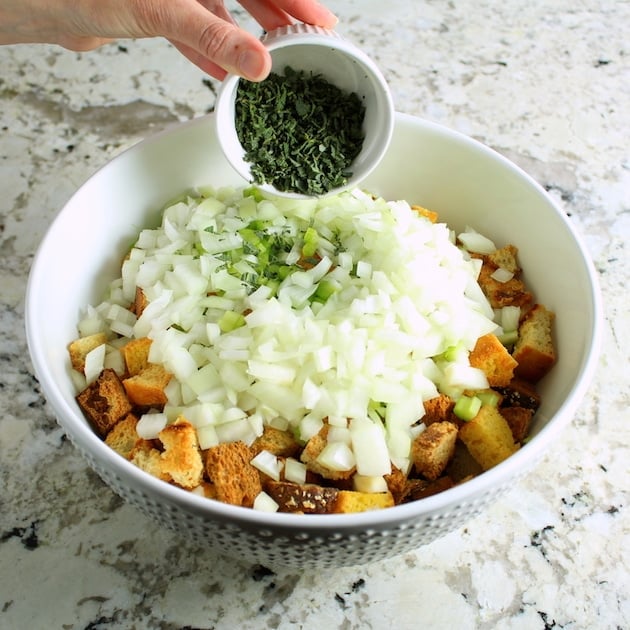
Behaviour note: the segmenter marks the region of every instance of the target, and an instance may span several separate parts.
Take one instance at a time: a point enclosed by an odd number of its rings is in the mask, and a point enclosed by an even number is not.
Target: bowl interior
[[[446,493],[401,508],[417,515],[456,494],[460,499],[520,471],[569,420],[590,381],[596,362],[601,326],[601,305],[592,265],[567,219],[540,187],[510,162],[476,142],[438,126],[398,114],[392,142],[382,162],[364,184],[364,188],[390,199],[405,199],[434,210],[457,231],[470,224],[500,245],[513,243],[517,246],[526,278],[539,300],[556,312],[558,363],[541,384],[542,403],[533,431],[533,439],[515,455],[491,471]],[[30,275],[26,299],[26,330],[32,361],[44,393],[58,419],[74,442],[104,465],[115,469],[127,465],[95,436],[77,406],[66,345],[77,336],[76,325],[85,305],[98,303],[108,282],[119,273],[120,261],[142,228],[158,224],[160,207],[185,190],[204,185],[239,186],[246,183],[224,158],[216,136],[216,127],[211,115],[172,128],[131,148],[101,169],[78,190],[52,223],[37,252]],[[168,490],[209,512],[225,509],[208,500],[203,508],[187,493],[168,486]],[[391,518],[378,512],[361,518],[366,521]],[[144,486],[155,488],[168,485],[145,479]],[[135,479],[149,478],[138,470]]]
[[[287,66],[321,75],[334,85],[347,92],[355,92],[362,100],[365,107],[364,131],[365,137],[362,149],[351,165],[352,175],[345,186],[331,190],[330,195],[355,186],[370,174],[381,160],[390,142],[394,124],[394,106],[388,86],[374,62],[351,43],[331,33],[319,29],[313,32],[271,34],[264,40],[272,57],[272,72],[282,74]],[[244,160],[244,152],[237,135],[234,121],[236,95],[241,78],[231,75],[224,80],[216,102],[215,111],[218,136],[226,157],[238,173],[248,181],[252,179],[249,163]],[[261,189],[287,197],[304,198],[303,194],[287,191],[277,191],[271,184],[263,184]]]

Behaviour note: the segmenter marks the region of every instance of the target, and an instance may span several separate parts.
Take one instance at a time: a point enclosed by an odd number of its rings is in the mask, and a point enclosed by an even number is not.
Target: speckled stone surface
[[[87,176],[122,150],[171,123],[204,114],[213,107],[217,83],[197,71],[163,41],[123,41],[92,53],[76,54],[53,47],[15,46],[0,49],[0,629],[111,628],[452,628],[469,629],[630,628],[630,385],[630,320],[627,291],[630,281],[630,42],[630,3],[618,0],[491,1],[331,0],[329,4],[342,18],[338,29],[376,59],[391,85],[398,110],[427,118],[465,133],[504,153],[550,190],[584,236],[600,277],[606,312],[605,338],[599,371],[574,421],[539,466],[488,511],[437,542],[401,557],[368,566],[321,572],[282,572],[223,559],[159,527],[111,492],[87,466],[63,435],[41,395],[28,357],[23,326],[23,297],[32,256],[52,217]]]

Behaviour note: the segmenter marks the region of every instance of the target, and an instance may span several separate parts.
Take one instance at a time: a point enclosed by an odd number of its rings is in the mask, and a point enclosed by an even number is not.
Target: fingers
[[[335,15],[328,9],[314,0],[239,0],[239,2],[256,20],[265,30],[271,30],[291,23],[293,18],[306,23],[321,26],[325,28],[334,28],[338,21]]]
[[[225,9],[222,0],[178,0],[166,3],[167,16],[161,15],[162,25],[175,24],[172,33],[164,33],[163,27],[158,33],[166,35],[187,58],[204,71],[220,80],[224,78],[227,72],[232,72],[254,81],[260,81],[270,73],[271,59],[267,50],[255,36],[238,28],[229,12]],[[291,23],[293,18],[328,28],[333,28],[338,19],[327,9],[313,0],[239,0],[241,4],[267,31]]]
[[[193,47],[205,57],[227,71],[241,75],[250,80],[257,81],[264,79],[269,73],[271,68],[271,59],[269,53],[259,39],[233,25],[221,20],[219,21],[209,20],[199,37],[198,45]]]
[[[181,54],[207,74],[221,81],[226,77],[227,71],[223,68],[207,58],[197,51],[187,46],[176,41],[170,41],[173,45]]]
[[[161,5],[161,12],[154,14],[147,28],[151,32],[165,36],[190,60],[203,70],[216,77],[222,79],[226,72],[232,72],[254,81],[262,80],[268,75],[271,68],[271,59],[268,52],[257,37],[237,27],[219,3],[204,2],[204,5],[210,5],[221,15],[217,15],[198,2],[189,0],[175,0]]]

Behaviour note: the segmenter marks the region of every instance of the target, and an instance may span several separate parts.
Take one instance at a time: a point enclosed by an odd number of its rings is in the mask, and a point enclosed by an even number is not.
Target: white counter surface
[[[630,281],[630,2],[617,0],[489,1],[329,0],[341,19],[339,30],[376,59],[392,87],[397,109],[456,129],[507,155],[551,191],[582,233],[599,274],[607,316],[603,353],[596,377],[573,422],[540,465],[488,511],[437,542],[407,555],[373,565],[323,572],[282,572],[223,559],[161,528],[113,494],[89,468],[59,430],[34,377],[25,342],[23,300],[30,263],[48,223],[73,192],[92,172],[130,145],[172,123],[201,115],[212,108],[218,83],[201,74],[164,41],[125,41],[83,55],[48,46],[0,47],[0,612],[0,629],[219,628],[362,628],[630,629],[630,361],[630,319],[627,292]]]

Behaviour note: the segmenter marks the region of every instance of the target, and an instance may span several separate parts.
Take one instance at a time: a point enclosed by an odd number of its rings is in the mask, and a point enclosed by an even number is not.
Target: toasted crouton
[[[462,441],[457,441],[454,454],[445,471],[445,475],[449,477],[456,483],[460,483],[461,481],[481,474],[483,470]]]
[[[140,317],[146,306],[148,301],[144,292],[140,287],[136,287],[135,294],[135,298],[129,309],[133,313],[138,317]]]
[[[552,327],[555,316],[554,312],[547,310],[542,304],[537,304],[528,311],[519,327],[517,340],[512,354],[518,365],[515,370],[515,375],[535,384],[549,371],[556,361],[556,355],[552,335]]]
[[[478,279],[479,285],[493,308],[501,308],[505,306],[528,306],[532,301],[532,295],[527,289],[520,277],[520,271],[516,258],[516,248],[506,247],[496,251],[489,255],[481,256],[483,262]],[[513,277],[505,282],[500,282],[491,276],[499,267],[514,273]]]
[[[321,476],[327,479],[338,480],[350,479],[355,474],[355,468],[345,471],[332,470],[318,462],[317,459],[320,454],[327,445],[328,425],[325,425],[315,436],[311,437],[305,446],[300,456],[301,461],[306,465],[308,470]]]
[[[439,394],[439,395],[423,402],[425,413],[421,420],[427,426],[435,422],[440,422],[447,421],[456,422],[456,418],[453,413],[455,402],[452,398],[444,394]]]
[[[339,490],[314,484],[299,484],[291,482],[269,480],[265,485],[265,490],[279,505],[278,511],[283,512],[309,514],[324,514],[329,512],[331,505],[338,495]]]
[[[490,387],[501,386],[505,386],[509,384],[513,377],[514,371],[517,365],[517,361],[512,357],[505,347],[494,334],[489,333],[483,336],[478,339],[474,348],[470,354],[469,359],[471,366],[482,370],[486,376]]]
[[[168,401],[165,390],[171,378],[171,374],[166,371],[162,365],[151,363],[137,374],[123,380],[123,384],[129,399],[133,404],[141,407],[162,406]]]
[[[121,420],[110,430],[105,439],[105,443],[122,456],[128,459],[134,447],[140,438],[137,433],[136,428],[138,418],[130,412],[126,417]]]
[[[340,490],[337,495],[333,500],[329,508],[329,513],[354,513],[382,509],[394,506],[395,504],[392,494],[390,492],[370,493],[345,490]]]
[[[518,448],[514,441],[509,425],[496,407],[484,405],[472,420],[463,424],[459,430],[459,437],[466,446],[473,457],[479,464],[483,470],[487,470],[498,464],[514,453]]]
[[[405,494],[408,475],[392,464],[391,473],[384,476],[386,482],[389,490],[393,497],[396,504],[400,503]]]
[[[78,394],[76,398],[78,404],[98,435],[104,439],[108,433],[115,425],[132,411],[132,406],[130,402],[120,379],[114,370],[106,367],[101,373],[99,377]]]
[[[511,244],[510,244],[498,249],[491,253],[486,255],[485,258],[488,262],[493,265],[495,269],[500,268],[507,270],[513,274],[518,275],[521,271],[517,260],[518,252],[517,247]]]
[[[521,407],[503,407],[499,409],[501,414],[506,420],[512,433],[514,441],[517,443],[522,443],[527,436],[529,432],[530,423],[533,416],[533,410]]]
[[[448,476],[443,476],[435,480],[430,481],[422,479],[408,479],[407,482],[404,495],[402,501],[406,502],[419,500],[446,490],[454,486],[455,482]]]
[[[502,396],[501,406],[522,407],[535,411],[539,408],[541,401],[540,397],[536,390],[534,385],[524,380],[515,377],[508,386],[495,388]]]
[[[164,447],[160,460],[160,468],[163,473],[168,475],[178,485],[187,489],[191,489],[199,485],[202,479],[204,467],[200,451],[195,427],[181,416],[172,424],[165,427],[157,436]]]
[[[148,359],[149,351],[153,340],[146,337],[137,339],[133,339],[126,343],[121,349],[126,369],[126,375],[129,377],[137,375],[148,366]]]
[[[457,438],[458,430],[456,426],[449,422],[437,422],[431,424],[413,440],[411,451],[411,457],[416,471],[428,480],[436,480],[442,473],[453,455]]]
[[[161,451],[155,446],[153,441],[141,439],[137,441],[129,455],[129,461],[149,474],[164,481],[171,481],[170,475],[162,471],[161,464]]]
[[[206,481],[202,481],[197,487],[192,489],[192,492],[209,499],[217,499],[216,490],[213,484]]]
[[[301,448],[291,432],[281,430],[267,425],[264,427],[262,435],[255,439],[251,446],[253,456],[265,450],[279,457],[292,457],[296,455]]]
[[[71,342],[68,347],[72,368],[78,372],[83,374],[85,369],[85,358],[91,351],[107,342],[107,335],[101,332],[79,338]]]
[[[250,463],[252,458],[251,449],[243,442],[221,443],[205,451],[206,465],[206,472],[216,491],[217,499],[226,503],[248,507],[252,507],[256,496],[262,491],[262,487],[258,471]]]

